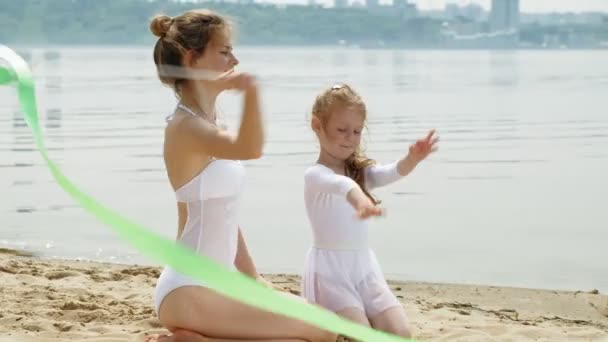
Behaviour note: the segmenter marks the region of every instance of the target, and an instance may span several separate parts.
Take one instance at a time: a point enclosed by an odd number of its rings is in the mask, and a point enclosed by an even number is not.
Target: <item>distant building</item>
[[[473,49],[477,48],[496,49],[510,49],[519,47],[519,0],[492,0],[492,7],[489,19],[489,32],[483,27],[485,23],[482,19],[485,15],[484,11],[476,6],[454,7],[455,6],[446,7],[445,15],[454,17],[452,21],[444,23],[444,28],[442,32],[444,39],[445,46],[449,48],[468,48]]]
[[[483,19],[485,15],[485,12],[482,6],[479,5],[474,3],[469,3],[468,5],[461,7],[461,15],[464,17],[473,21],[479,21]]]
[[[465,6],[460,6],[456,4],[451,3],[446,5],[444,9],[444,14],[446,19],[451,20],[461,19],[463,18],[467,20],[474,21],[479,21],[483,19],[485,12],[483,8],[479,5],[472,3]]]
[[[493,32],[504,31],[517,30],[519,26],[519,21],[520,11],[519,0],[492,0],[492,7],[490,17],[490,27]]]
[[[408,2],[408,0],[393,0],[393,6],[398,12],[402,19],[407,20],[417,17],[418,13],[418,10],[416,5],[417,4]]]
[[[365,0],[366,7],[369,8],[373,9],[374,8],[378,8],[379,6],[379,0]]]
[[[445,6],[445,7],[444,11],[446,19],[451,20],[452,20],[460,16],[460,6],[456,4],[450,3]]]
[[[345,8],[349,6],[349,1],[347,0],[334,0],[334,7],[339,8]]]

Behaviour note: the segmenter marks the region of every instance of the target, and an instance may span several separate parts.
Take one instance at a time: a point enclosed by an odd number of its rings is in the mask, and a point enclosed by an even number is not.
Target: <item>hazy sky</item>
[[[608,12],[608,0],[520,0],[521,8],[522,12],[570,12],[595,11]],[[491,0],[409,0],[409,2],[416,2],[420,9],[440,9],[444,7],[446,3],[454,3],[459,4],[476,3],[481,5],[488,9],[490,8]],[[300,3],[302,4],[310,2],[307,0],[259,0],[264,2],[283,3]],[[316,0],[316,2],[326,4],[333,3],[333,0]],[[380,0],[380,3],[392,3],[392,0]],[[350,0],[350,2],[364,2],[364,0]]]

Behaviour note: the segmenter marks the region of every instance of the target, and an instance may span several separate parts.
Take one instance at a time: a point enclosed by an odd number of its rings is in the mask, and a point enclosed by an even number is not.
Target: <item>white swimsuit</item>
[[[365,312],[368,317],[373,317],[389,308],[401,305],[388,286],[373,251],[368,245],[368,224],[366,220],[361,220],[356,217],[356,212],[346,198],[348,192],[359,185],[349,177],[337,174],[329,168],[320,164],[316,164],[305,171],[305,201],[308,217],[312,228],[314,244],[308,252],[304,274],[302,280],[302,294],[309,302],[315,303],[335,312],[348,308],[356,308]],[[371,166],[365,169],[366,188],[370,190],[397,181],[403,177],[397,172],[397,162],[382,166]]]
[[[245,176],[245,170],[239,161],[217,159],[211,161],[200,173],[176,191],[177,202],[187,203],[187,221],[178,242],[202,255],[206,256],[228,268],[235,269],[234,262],[236,257],[238,242],[238,203]],[[160,306],[166,296],[175,289],[185,286],[204,286],[204,284],[178,272],[169,266],[165,266],[157,282],[155,290],[155,307],[158,315]]]

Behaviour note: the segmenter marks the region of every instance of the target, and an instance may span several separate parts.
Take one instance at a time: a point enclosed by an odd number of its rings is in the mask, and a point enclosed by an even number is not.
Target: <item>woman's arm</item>
[[[243,236],[239,226],[238,236],[237,255],[236,253],[235,264],[236,268],[241,272],[253,278],[260,277],[256,269],[252,259],[249,253]]]
[[[222,159],[241,160],[256,159],[261,156],[264,143],[264,135],[263,122],[258,92],[258,87],[253,76],[245,74],[227,76],[226,80],[220,81],[227,83],[226,88],[241,90],[244,94],[243,110],[238,134],[234,136],[219,129],[214,125],[198,118],[191,118],[184,120],[181,134],[186,146],[191,146],[196,152]]]
[[[270,282],[263,278],[258,272],[248,251],[248,250],[241,230],[239,226],[238,237],[237,254],[235,260],[235,266],[240,272],[245,274],[253,278],[260,283],[266,286],[274,289],[280,291],[286,291],[285,288],[281,287]]]

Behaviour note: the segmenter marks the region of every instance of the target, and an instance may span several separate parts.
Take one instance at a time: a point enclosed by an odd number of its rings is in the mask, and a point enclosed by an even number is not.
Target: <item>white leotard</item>
[[[340,311],[347,308],[357,308],[363,311],[369,316],[373,316],[393,306],[401,305],[388,287],[374,253],[368,246],[368,221],[357,219],[355,210],[346,198],[348,192],[359,185],[349,177],[337,174],[329,168],[320,164],[315,164],[306,170],[304,177],[306,209],[313,233],[313,245],[309,250],[302,282],[303,296],[309,301],[320,305],[332,311]],[[366,188],[369,190],[392,183],[402,178],[397,169],[397,162],[381,166],[371,166],[365,169]]]
[[[213,160],[196,176],[176,191],[177,202],[187,203],[187,221],[178,242],[202,255],[206,256],[228,268],[235,269],[234,263],[237,251],[239,222],[238,221],[238,203],[245,176],[244,168],[239,161],[217,159]],[[171,266],[165,266],[158,280],[155,291],[155,305],[157,313],[164,298],[172,291],[183,286],[204,286],[204,284],[175,271]]]

